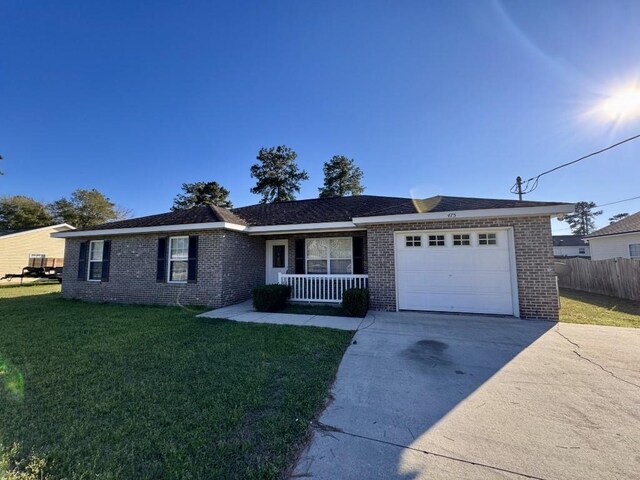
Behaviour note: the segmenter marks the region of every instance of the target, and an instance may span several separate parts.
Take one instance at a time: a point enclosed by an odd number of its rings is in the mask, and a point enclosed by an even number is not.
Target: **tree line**
[[[41,202],[30,197],[20,195],[0,197],[0,230],[15,230],[41,227],[61,223],[67,223],[78,228],[89,227],[103,223],[130,217],[131,213],[128,209],[118,206],[96,189],[76,189],[68,198],[64,197],[48,204]]]
[[[295,200],[300,190],[301,182],[309,179],[307,171],[299,169],[296,161],[298,153],[284,145],[267,148],[261,148],[256,158],[259,161],[250,167],[250,176],[256,179],[256,185],[250,189],[250,193],[261,195],[260,204]],[[342,155],[335,155],[323,164],[324,180],[324,185],[318,189],[320,198],[340,197],[350,195],[361,195],[365,188],[362,184],[363,174],[362,170],[356,165],[354,160]],[[232,209],[232,203],[230,199],[230,191],[215,181],[206,182],[184,183],[182,187],[182,192],[176,196],[173,203],[172,210],[176,210],[205,205],[213,205]]]

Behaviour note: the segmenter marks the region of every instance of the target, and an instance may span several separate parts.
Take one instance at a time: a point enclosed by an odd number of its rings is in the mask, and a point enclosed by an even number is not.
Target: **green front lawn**
[[[569,323],[592,324],[625,327],[633,327],[640,328],[640,302],[636,302],[607,296],[566,289],[561,289],[561,298],[560,321]]]
[[[0,289],[0,479],[31,471],[33,478],[102,479],[150,478],[282,478],[308,433],[308,423],[321,408],[343,353],[351,338],[350,332],[317,328],[250,324],[194,317],[199,311],[181,308],[95,304],[60,299],[58,285]]]

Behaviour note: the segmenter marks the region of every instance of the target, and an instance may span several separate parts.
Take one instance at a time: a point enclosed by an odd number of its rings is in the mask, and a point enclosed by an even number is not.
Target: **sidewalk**
[[[365,319],[357,317],[326,316],[318,315],[293,314],[281,313],[258,312],[254,310],[251,300],[234,305],[217,309],[198,315],[199,317],[220,318],[243,322],[263,323],[274,324],[304,326],[312,326],[354,331],[359,329]]]

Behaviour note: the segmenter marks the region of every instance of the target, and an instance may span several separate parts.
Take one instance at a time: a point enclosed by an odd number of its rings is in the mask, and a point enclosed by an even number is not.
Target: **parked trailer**
[[[27,266],[23,268],[21,273],[9,273],[0,278],[0,280],[7,279],[10,281],[19,277],[21,285],[25,278],[47,279],[56,280],[61,283],[64,262],[64,258],[30,258]]]

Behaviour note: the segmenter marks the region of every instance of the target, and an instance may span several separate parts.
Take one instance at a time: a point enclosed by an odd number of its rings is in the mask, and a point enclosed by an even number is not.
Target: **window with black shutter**
[[[86,281],[86,268],[88,252],[88,246],[89,242],[80,242],[78,265],[78,270],[77,281]]]
[[[156,281],[159,283],[164,283],[166,279],[166,267],[167,245],[167,238],[163,237],[158,239],[157,260],[157,270]]]
[[[188,262],[187,283],[197,283],[197,270],[198,248],[198,236],[189,236],[188,251]]]
[[[305,239],[295,239],[295,274],[306,274],[305,267]]]
[[[110,263],[111,241],[106,239],[103,243],[102,262],[101,282],[109,282],[110,267]]]
[[[364,274],[364,237],[353,237],[352,241],[353,263],[353,274]]]

